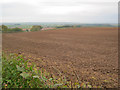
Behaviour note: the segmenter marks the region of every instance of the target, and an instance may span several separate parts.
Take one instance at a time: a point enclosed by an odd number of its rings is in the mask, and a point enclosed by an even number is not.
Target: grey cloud
[[[68,21],[69,22],[94,23],[99,23],[97,22],[103,23],[107,23],[105,22],[112,23],[117,23],[117,13],[118,15],[117,8],[117,2],[110,1],[106,2],[101,2],[95,1],[97,2],[91,2],[87,0],[83,1],[76,0],[73,2],[64,2],[63,0],[60,2],[56,2],[53,0],[53,2],[49,2],[50,1],[46,0],[47,2],[43,1],[39,2],[40,1],[33,1],[38,3],[36,4],[29,3],[23,2],[22,1],[20,2],[2,3],[2,13],[3,21],[6,22],[23,22],[25,21],[30,22],[34,21],[33,22],[37,21],[35,22],[64,22]],[[63,9],[60,11],[59,10],[59,9],[53,12],[53,10],[49,8],[52,8],[50,7],[56,8],[60,7]],[[65,12],[64,9],[69,12],[65,14],[61,11],[63,10]],[[44,10],[47,10],[45,9],[50,10],[49,13],[47,11],[43,13]],[[56,14],[56,12],[59,12],[59,13]],[[73,9],[70,8],[74,7],[73,8]],[[92,0],[94,1],[96,0]],[[62,8],[63,6],[64,8]],[[83,11],[82,9],[83,7]],[[78,8],[75,8],[76,7]],[[75,10],[76,9],[78,10]]]

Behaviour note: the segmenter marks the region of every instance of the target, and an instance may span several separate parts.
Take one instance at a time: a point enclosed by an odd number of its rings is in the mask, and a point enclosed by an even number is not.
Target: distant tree
[[[39,25],[34,25],[33,27],[32,25],[31,31],[40,31],[43,27]]]
[[[4,25],[2,25],[2,31],[7,31],[8,29],[8,27]]]
[[[8,33],[13,32],[22,32],[22,29],[20,28],[15,27],[17,28],[8,28],[7,26],[3,25],[1,25],[0,27],[0,31],[2,28],[2,32]]]
[[[28,28],[27,30],[26,28],[26,32],[29,32]]]
[[[0,26],[0,31],[2,31],[2,26]]]
[[[56,26],[56,28],[70,28],[75,26],[72,25],[64,25],[60,26]]]
[[[17,28],[13,28],[8,31],[18,32],[22,32],[22,30],[23,29],[19,28],[15,27]]]

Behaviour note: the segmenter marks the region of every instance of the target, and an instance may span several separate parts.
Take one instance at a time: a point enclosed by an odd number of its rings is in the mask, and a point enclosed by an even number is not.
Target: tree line
[[[1,25],[0,28],[1,31],[4,32],[25,32],[21,29],[23,28],[14,27],[16,28],[8,28],[7,26],[3,25]],[[43,27],[40,25],[33,25],[31,29],[29,30],[32,31],[40,31]],[[26,31],[28,31],[27,28]]]

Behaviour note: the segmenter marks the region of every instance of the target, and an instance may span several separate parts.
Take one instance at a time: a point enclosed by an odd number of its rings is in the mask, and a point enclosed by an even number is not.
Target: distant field
[[[78,76],[80,81],[85,83],[88,82],[92,85],[100,86],[105,87],[117,87],[118,85],[118,32],[117,28],[113,27],[94,27],[88,28],[82,27],[80,28],[74,28],[53,30],[33,32],[15,33],[7,34],[3,34],[3,50],[13,52],[20,53],[24,53],[25,56],[31,59],[31,62],[35,62],[38,67],[40,67],[44,68],[50,72],[55,74],[58,75],[58,72],[54,69],[51,67],[54,66],[59,71],[66,76],[68,80],[75,82],[77,79],[75,72]]]
[[[84,27],[117,27],[117,24],[86,24],[72,23],[59,23],[55,22],[57,23],[17,23],[19,24],[14,23],[10,23],[4,24],[10,28],[19,27],[20,28],[24,28],[25,29],[30,28],[34,25],[40,25],[44,27],[60,27],[65,25],[66,27],[66,25],[69,26]]]
[[[23,29],[27,29],[32,27],[34,25],[8,25],[7,24],[8,28],[13,28],[18,27]]]

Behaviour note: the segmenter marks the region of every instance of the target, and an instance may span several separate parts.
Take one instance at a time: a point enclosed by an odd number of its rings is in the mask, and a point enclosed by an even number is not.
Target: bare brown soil
[[[96,27],[92,28],[85,27],[87,28],[73,28],[65,29],[51,30],[45,31],[33,32],[17,33],[3,34],[3,50],[9,51],[17,53],[23,53],[30,58],[32,58],[31,62],[34,62],[39,67],[45,68],[48,71],[57,75],[61,73],[66,76],[68,80],[72,80],[74,83],[77,79],[77,76],[81,83],[82,82],[88,82],[92,85],[94,86],[111,87],[118,87],[118,32],[117,28],[103,27]]]

